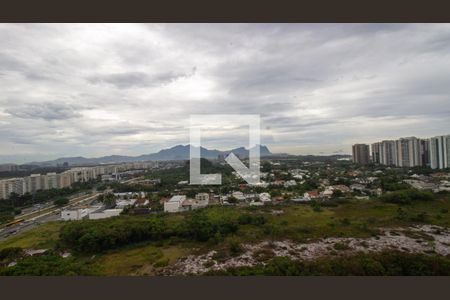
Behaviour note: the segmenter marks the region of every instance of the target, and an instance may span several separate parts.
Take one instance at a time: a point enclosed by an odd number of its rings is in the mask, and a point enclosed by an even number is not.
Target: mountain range
[[[113,155],[94,158],[76,157],[65,157],[43,162],[32,162],[28,165],[49,166],[56,166],[61,165],[67,162],[70,166],[79,165],[86,165],[103,164],[128,162],[149,161],[187,160],[189,159],[190,153],[190,145],[178,145],[167,149],[163,149],[156,153],[140,155],[141,156],[129,156]],[[210,150],[203,147],[200,147],[201,158],[216,159],[221,155],[225,156],[231,153],[233,153],[239,157],[243,158],[249,156],[249,150],[243,147],[233,149],[226,151],[215,150]],[[267,147],[268,146],[260,145],[260,155],[261,157],[273,155]]]

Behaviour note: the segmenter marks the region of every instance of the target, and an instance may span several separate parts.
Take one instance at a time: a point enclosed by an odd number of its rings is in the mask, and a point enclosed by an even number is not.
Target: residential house
[[[178,212],[182,210],[183,210],[182,205],[185,200],[186,200],[186,196],[184,195],[176,195],[174,196],[166,202],[164,202],[164,211],[167,212]]]

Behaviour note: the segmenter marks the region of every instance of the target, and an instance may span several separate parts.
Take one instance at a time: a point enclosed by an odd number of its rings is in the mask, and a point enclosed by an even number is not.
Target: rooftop
[[[170,202],[181,202],[185,200],[186,198],[186,196],[184,195],[176,195],[172,197],[169,201]]]

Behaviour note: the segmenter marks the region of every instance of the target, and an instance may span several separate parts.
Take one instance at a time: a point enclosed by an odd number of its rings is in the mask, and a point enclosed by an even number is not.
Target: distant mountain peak
[[[113,155],[94,158],[86,158],[81,156],[73,157],[65,157],[50,161],[38,162],[34,162],[29,164],[43,166],[55,166],[67,162],[70,166],[85,165],[90,165],[112,163],[137,162],[140,161],[156,161],[179,160],[188,160],[190,155],[190,144],[184,145],[179,144],[169,148],[163,149],[155,153],[136,156],[129,156]],[[216,159],[220,155],[227,155],[231,152],[240,157],[248,157],[250,151],[244,147],[240,147],[225,151],[221,151],[215,149],[211,150],[200,146],[201,157],[211,159]],[[260,156],[268,156],[272,154],[266,145],[260,145]]]

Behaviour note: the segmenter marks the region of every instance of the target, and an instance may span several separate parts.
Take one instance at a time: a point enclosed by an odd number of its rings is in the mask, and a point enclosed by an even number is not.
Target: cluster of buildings
[[[14,164],[0,164],[0,172],[11,172],[18,171],[18,166]]]
[[[169,199],[168,201],[164,202],[164,212],[179,212],[191,210],[205,207],[209,205],[209,193],[200,193],[195,196],[195,199],[189,199],[184,195],[176,195]]]
[[[388,165],[402,167],[429,166],[434,169],[444,169],[450,167],[450,135],[445,135],[424,139],[413,137],[407,137],[396,140],[386,140],[379,142],[373,143],[369,150],[369,145],[365,144],[357,144],[353,145],[352,150],[353,162],[360,164],[368,164],[371,162],[383,165]]]
[[[148,167],[152,166],[152,164],[142,163],[127,163],[129,164],[111,165],[104,165],[89,167],[79,167],[70,169],[61,173],[33,174],[29,176],[17,178],[13,178],[0,180],[0,199],[8,199],[11,193],[15,193],[19,195],[23,195],[27,193],[34,193],[39,190],[57,189],[69,187],[76,182],[85,182],[107,176],[112,176],[117,179],[118,173],[132,169]]]
[[[422,190],[429,190],[435,193],[445,191],[450,192],[450,175],[445,173],[433,173],[428,176],[426,175],[419,175],[415,174],[411,175],[409,179],[404,179],[403,182],[406,183],[415,189]]]
[[[106,208],[105,205],[100,204],[94,205],[88,205],[77,207],[72,207],[65,209],[61,211],[61,220],[67,221],[71,220],[94,219],[101,219],[108,218],[120,215],[124,209],[134,207],[141,207],[145,206],[149,204],[149,200],[145,198],[146,196],[145,192],[124,192],[122,193],[114,193],[114,205],[110,208]],[[145,211],[148,212],[151,210],[146,207]]]
[[[205,193],[197,193],[194,199],[190,199],[183,195],[175,195],[171,198],[164,202],[164,212],[171,212],[169,213],[188,211],[206,207],[210,205],[215,205],[219,204],[224,205],[230,205],[231,200],[229,199],[234,198],[239,204],[247,204],[251,206],[263,205],[266,203],[272,202],[272,198],[269,193],[266,192],[258,194],[245,194],[240,191],[236,191],[226,195],[222,195],[222,196]]]
[[[61,220],[68,221],[74,220],[91,219],[102,219],[120,215],[124,208],[103,209],[101,205],[96,205],[98,206],[93,206],[73,208],[67,209],[61,211]]]

